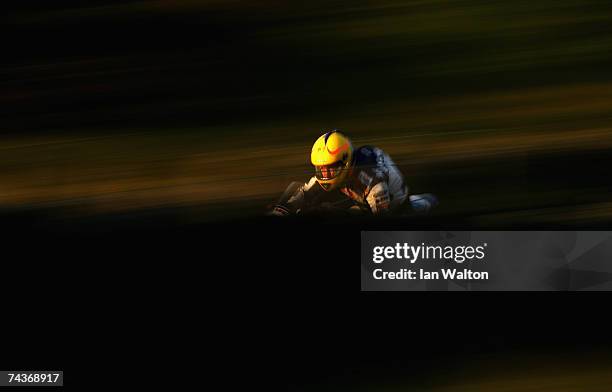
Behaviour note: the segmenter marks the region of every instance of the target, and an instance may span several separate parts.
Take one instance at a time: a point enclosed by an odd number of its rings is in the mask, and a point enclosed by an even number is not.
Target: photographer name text
[[[479,246],[445,246],[420,244],[416,246],[405,243],[396,243],[395,246],[374,246],[372,261],[376,264],[390,261],[414,264],[419,261],[444,262],[453,262],[460,265],[466,262],[478,262],[482,263],[486,255],[486,243]],[[403,268],[393,271],[385,271],[381,268],[377,268],[372,271],[373,278],[377,280],[395,279],[408,280],[489,280],[489,273],[485,271],[477,271],[467,268],[442,268],[433,271],[421,268]]]

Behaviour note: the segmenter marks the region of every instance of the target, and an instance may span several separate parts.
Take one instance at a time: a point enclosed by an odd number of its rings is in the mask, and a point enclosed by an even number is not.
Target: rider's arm
[[[356,164],[359,170],[355,172],[356,181],[352,184],[356,188],[357,192],[362,194],[372,214],[378,215],[386,213],[390,210],[390,204],[391,198],[389,182],[389,169],[386,155],[381,149],[371,146],[364,146],[359,148],[356,154]],[[389,163],[393,164],[389,157]]]
[[[321,191],[321,187],[317,185],[316,177],[313,176],[309,181],[299,186],[290,195],[283,195],[276,206],[274,208],[272,212],[273,215],[286,215],[298,213],[299,211],[312,204]]]
[[[319,192],[317,192],[320,188],[317,183],[316,179],[313,175],[310,180],[301,186],[298,190],[287,202],[290,210],[295,213],[311,203],[313,198]]]
[[[388,185],[386,181],[382,181],[374,185],[371,189],[366,197],[366,200],[369,206],[372,213],[376,215],[383,214],[389,212],[390,206],[390,194]]]

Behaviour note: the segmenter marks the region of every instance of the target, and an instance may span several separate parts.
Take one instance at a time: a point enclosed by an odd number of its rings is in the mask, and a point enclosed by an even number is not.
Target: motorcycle
[[[313,215],[320,214],[350,216],[361,216],[372,215],[370,210],[351,199],[340,194],[336,200],[332,199],[311,205],[303,205],[299,208],[294,210],[289,207],[291,198],[295,196],[303,183],[295,181],[290,183],[275,204],[269,206],[269,210],[268,215],[275,216],[300,215]],[[393,215],[420,214],[428,213],[434,207],[438,205],[438,200],[436,196],[430,193],[411,195],[407,198],[405,203]]]

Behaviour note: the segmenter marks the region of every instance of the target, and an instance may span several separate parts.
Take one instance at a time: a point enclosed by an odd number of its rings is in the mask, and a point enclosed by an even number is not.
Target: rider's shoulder
[[[380,168],[382,150],[374,146],[367,145],[357,148],[354,152],[354,168],[352,172],[352,179],[351,183],[353,187],[357,187],[363,192],[367,192],[368,189],[379,182],[384,181],[386,177]]]
[[[383,153],[381,149],[377,147],[370,145],[365,145],[358,148],[354,151],[354,157],[356,164],[361,165],[373,164],[377,162],[377,157]]]

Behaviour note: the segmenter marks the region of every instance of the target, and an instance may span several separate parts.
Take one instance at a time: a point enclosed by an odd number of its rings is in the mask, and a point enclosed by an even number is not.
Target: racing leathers
[[[364,146],[355,150],[352,165],[346,181],[338,190],[326,192],[319,184],[315,175],[306,183],[296,187],[288,197],[277,205],[274,210],[278,215],[296,213],[317,207],[331,199],[346,198],[353,202],[352,207],[378,215],[397,211],[404,207],[407,199],[411,205],[413,197],[409,197],[408,188],[404,181],[404,177],[388,154],[376,147],[370,146]]]

